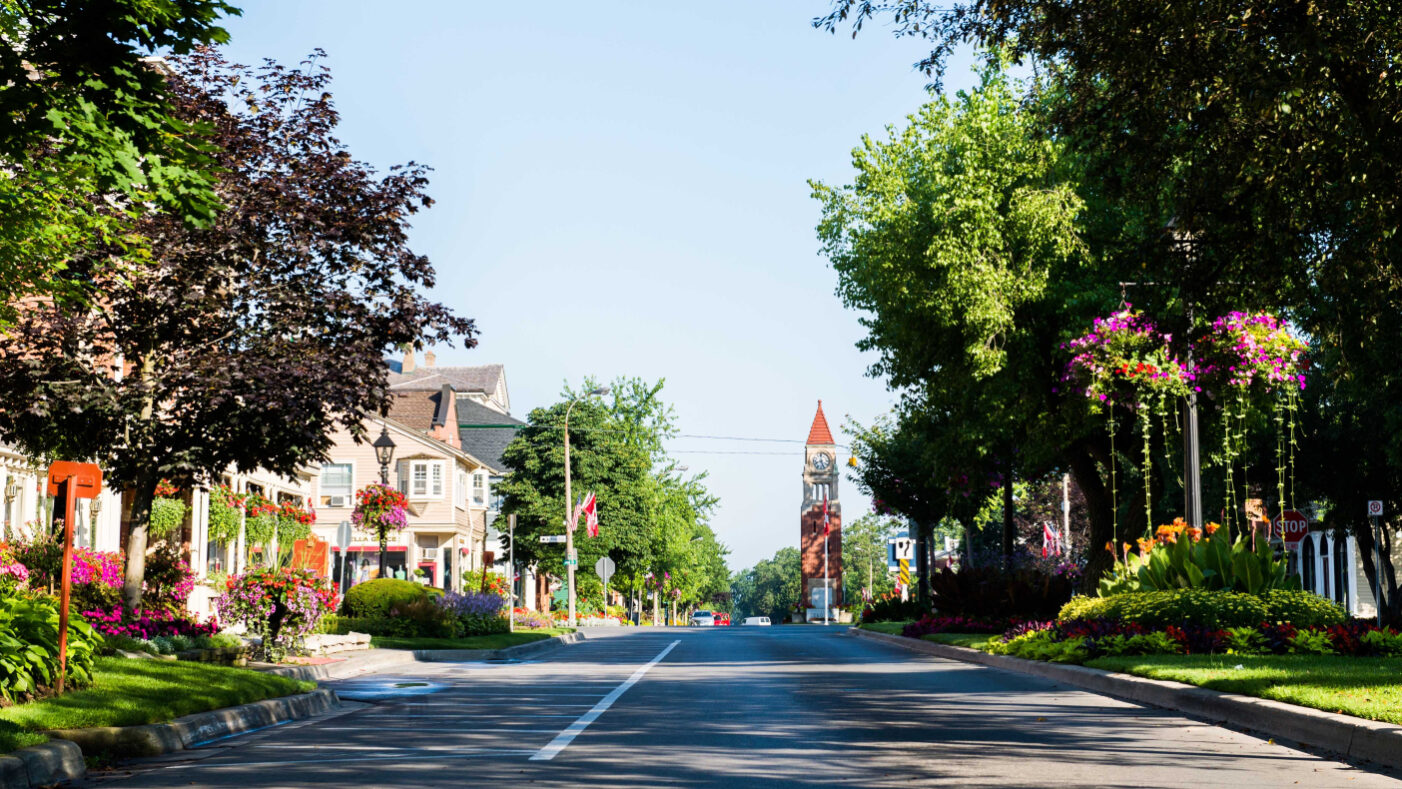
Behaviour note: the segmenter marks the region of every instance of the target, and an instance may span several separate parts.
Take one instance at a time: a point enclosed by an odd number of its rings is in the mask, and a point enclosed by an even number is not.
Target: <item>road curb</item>
[[[334,691],[322,689],[311,692],[270,699],[188,715],[163,723],[122,727],[101,727],[46,731],[46,735],[76,744],[83,755],[122,758],[159,755],[193,747],[226,737],[312,716],[340,705]]]
[[[454,649],[432,650],[413,650],[412,654],[416,660],[424,662],[460,662],[511,659],[546,651],[585,640],[586,636],[580,631],[574,632],[495,650],[464,650]]]
[[[48,786],[64,780],[79,780],[86,776],[85,756],[120,758],[161,755],[200,745],[217,739],[315,715],[340,705],[334,691],[318,690],[313,692],[272,699],[184,716],[165,723],[122,727],[101,727],[45,731],[51,742],[17,750],[7,755],[0,755],[0,787],[7,789],[26,789]]]
[[[1396,769],[1402,769],[1402,726],[1363,719],[1265,699],[1222,692],[1177,682],[1150,679],[1077,665],[1059,664],[991,654],[967,648],[853,628],[848,632],[856,636],[952,660],[980,664],[1000,670],[1041,677],[1086,690],[1142,704],[1178,711],[1218,725],[1227,724]]]

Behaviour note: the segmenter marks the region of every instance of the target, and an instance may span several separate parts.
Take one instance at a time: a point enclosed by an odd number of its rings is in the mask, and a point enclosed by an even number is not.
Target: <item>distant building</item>
[[[806,457],[803,472],[803,495],[800,514],[801,586],[803,604],[808,621],[823,618],[826,605],[834,617],[842,604],[842,561],[841,508],[838,492],[837,448],[819,401],[818,406],[805,447]]]

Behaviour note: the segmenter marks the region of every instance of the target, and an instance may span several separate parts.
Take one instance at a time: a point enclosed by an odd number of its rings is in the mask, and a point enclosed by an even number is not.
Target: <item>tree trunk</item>
[[[1113,556],[1102,547],[1107,543],[1113,543],[1116,537],[1113,527],[1113,505],[1110,492],[1105,485],[1096,462],[1086,447],[1075,447],[1069,454],[1071,471],[1085,499],[1089,523],[1089,531],[1085,572],[1081,582],[1081,592],[1093,595],[1100,578],[1113,564]]]
[[[124,600],[128,609],[134,610],[140,607],[143,595],[144,569],[148,540],[149,521],[157,480],[151,475],[142,475],[137,479],[133,488],[133,500],[132,515],[126,549],[126,563],[124,585]]]
[[[1002,545],[1003,567],[1005,571],[1011,569],[1013,557],[1015,532],[1013,505],[1014,495],[1014,486],[1013,468],[1010,449],[1008,458],[1004,465],[1004,472],[1002,496],[1003,502],[1003,517],[1001,541]]]

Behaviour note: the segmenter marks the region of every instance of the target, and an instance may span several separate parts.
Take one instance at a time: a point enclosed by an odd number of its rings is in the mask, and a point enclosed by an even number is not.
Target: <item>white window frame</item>
[[[349,485],[346,491],[347,507],[353,507],[356,487],[356,465],[354,461],[341,461],[333,460],[327,463],[322,464],[321,468],[323,473],[319,474],[317,488],[317,501],[319,507],[330,507],[326,500],[332,495],[342,495],[328,493],[324,484],[324,470],[326,466],[346,466],[350,469]]]
[[[456,472],[455,479],[454,498],[455,504],[458,509],[467,509],[467,504],[468,472],[460,468]]]
[[[472,474],[472,494],[471,498],[472,502],[475,506],[486,507],[489,499],[489,480],[486,471],[477,471]],[[476,495],[480,489],[481,496]],[[480,488],[478,484],[480,481]]]
[[[444,495],[444,461],[438,460],[405,460],[404,463],[407,469],[405,494],[412,500],[435,500],[442,499]],[[416,477],[419,469],[423,469],[423,489],[419,491]]]

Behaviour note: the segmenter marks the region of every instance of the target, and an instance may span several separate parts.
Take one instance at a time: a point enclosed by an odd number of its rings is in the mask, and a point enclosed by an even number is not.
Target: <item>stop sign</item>
[[[1308,532],[1309,523],[1307,518],[1302,513],[1292,510],[1287,510],[1282,513],[1279,519],[1280,532],[1283,544],[1288,549],[1294,549]]]

